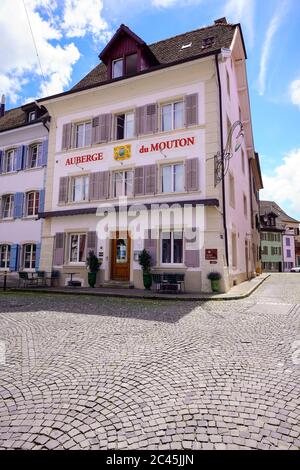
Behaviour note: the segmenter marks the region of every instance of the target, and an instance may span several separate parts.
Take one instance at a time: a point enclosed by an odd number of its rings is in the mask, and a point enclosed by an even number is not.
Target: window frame
[[[112,60],[111,71],[112,79],[120,78],[124,76],[124,61],[125,63],[124,57],[120,57],[116,59],[114,59]],[[115,76],[114,73],[114,64],[118,63],[116,62],[122,62],[122,71],[121,75]]]
[[[81,175],[75,175],[70,177],[69,186],[68,202],[76,204],[76,203],[87,202],[89,201],[89,195],[90,175],[88,174],[85,174]],[[83,196],[85,191],[86,191],[86,199],[82,198],[78,200],[75,200],[73,196],[74,195],[75,185],[75,180],[76,180],[78,179],[82,180],[80,187],[81,195],[82,196]],[[84,190],[84,180],[87,181],[87,186]]]
[[[0,270],[6,270],[10,268],[10,261],[11,249],[11,245],[9,244],[4,243],[0,245]],[[4,263],[6,265],[2,266],[2,249],[5,248]]]
[[[39,151],[43,150],[42,149],[42,143],[38,142],[36,143],[34,143],[29,146],[29,150],[30,166],[28,166],[28,169],[34,169],[39,167],[38,163]],[[32,162],[32,158],[34,149],[36,149],[36,163],[33,167]]]
[[[177,161],[179,162],[168,163],[160,165],[160,191],[162,194],[166,194],[181,193],[186,192],[185,183],[185,172],[186,170],[184,161]],[[171,191],[164,191],[163,188],[163,176],[164,176],[163,172],[164,168],[168,167],[172,168],[171,169],[171,187],[172,185]],[[175,188],[175,174],[176,176],[175,167],[177,166],[182,166],[183,173],[182,177],[183,179],[183,183],[182,190],[176,191]]]
[[[173,100],[166,102],[160,103],[159,107],[160,127],[160,131],[163,132],[170,132],[174,130],[183,129],[184,129],[185,125],[184,112],[185,114],[185,105],[184,100],[185,99],[181,98],[179,99]],[[171,128],[169,129],[164,129],[163,126],[163,109],[168,106],[171,106]],[[178,127],[175,127],[175,105],[180,103],[181,105],[182,103],[182,126]]]
[[[68,264],[73,265],[83,265],[85,264],[87,248],[87,236],[86,232],[70,232],[68,235],[68,252],[67,256]],[[76,261],[71,261],[71,254],[72,246],[71,242],[73,236],[77,236],[77,252]],[[85,237],[85,241],[83,253],[82,257],[82,261],[79,260],[80,250],[80,241],[83,236]]]
[[[36,190],[32,190],[27,192],[26,193],[25,210],[26,209],[25,213],[25,217],[35,217],[38,215],[39,205],[40,196],[40,192]],[[33,205],[32,203],[33,213],[31,214],[29,214],[29,198],[33,193]]]
[[[72,128],[73,126],[73,136],[72,140],[73,144],[71,148],[78,149],[89,147],[92,145],[92,120],[91,119],[87,120],[78,122],[74,122]],[[83,126],[83,145],[81,146],[77,145],[78,141],[78,130],[79,126]],[[87,134],[86,127],[88,125],[90,125],[90,142],[88,143],[86,142],[86,138]]]
[[[15,172],[16,170],[16,149],[14,148],[10,148],[12,149],[7,149],[5,152],[4,165],[4,169],[3,173],[6,174],[10,174]],[[12,161],[12,170],[8,171],[7,172],[8,162],[8,155],[12,153],[13,154]]]
[[[135,111],[133,110],[129,110],[131,111],[127,111],[116,113],[114,115],[114,139],[117,141],[122,141],[132,139],[135,137]],[[123,131],[124,135],[123,138],[119,138],[118,135],[118,118],[122,116],[124,116],[124,124]],[[128,122],[128,115],[132,115],[133,130],[131,136],[128,136],[127,132],[128,130],[128,126],[127,128]]]
[[[131,197],[135,196],[134,195],[134,171],[132,168],[117,170],[112,172],[112,198],[116,198],[124,196]],[[122,194],[116,194],[116,175],[118,174],[122,174]],[[127,173],[131,173],[131,178],[132,190],[131,194],[126,194],[125,187],[126,189],[126,182],[127,184],[126,175]]]
[[[6,194],[2,195],[2,199],[1,204],[2,205],[1,210],[1,219],[4,220],[8,220],[13,219],[14,211],[14,194],[13,194],[9,193],[11,194]],[[4,210],[3,206],[4,202],[3,199],[7,199],[5,198],[9,198],[9,211],[8,216],[4,217]]]
[[[184,252],[184,232],[180,230],[172,229],[173,230],[167,229],[162,229],[160,232],[160,241],[159,239],[160,247],[160,265],[163,266],[169,266],[176,267],[176,266],[180,267],[184,266],[185,259]],[[174,260],[174,233],[181,233],[182,235],[182,261],[179,263],[175,263]],[[171,244],[171,261],[169,262],[163,262],[163,233],[170,233],[171,237],[170,236]]]
[[[37,245],[34,243],[25,243],[23,246],[23,253],[22,258],[23,266],[23,270],[29,270],[27,271],[34,270],[35,270],[36,266],[36,249]],[[29,262],[30,266],[28,267],[25,266],[26,260],[26,247],[30,247],[30,255]],[[34,267],[33,265],[34,263]]]

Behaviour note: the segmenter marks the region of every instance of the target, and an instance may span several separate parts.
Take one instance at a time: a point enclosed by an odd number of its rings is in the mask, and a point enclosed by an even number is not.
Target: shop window
[[[25,244],[23,248],[23,265],[24,269],[35,269],[36,263],[36,245],[34,244]]]
[[[183,101],[179,101],[167,104],[161,106],[161,131],[170,131],[175,129],[179,129],[184,127],[184,105]]]
[[[129,113],[124,113],[115,115],[115,136],[116,140],[120,140],[127,139],[134,137],[134,112],[127,112]]]
[[[77,148],[85,147],[91,145],[91,141],[92,125],[91,121],[87,121],[87,122],[75,124],[74,133],[74,147]]]
[[[4,244],[5,245],[0,245],[0,268],[4,269],[8,269],[10,265],[10,252],[11,248],[10,245]]]
[[[126,196],[132,196],[133,194],[133,171],[129,170],[130,171],[126,170],[127,171],[122,171],[114,172],[112,176],[113,184],[113,197]]]
[[[166,193],[175,192],[184,192],[184,164],[181,163],[179,164],[166,165],[161,168],[161,184],[162,192]]]
[[[69,262],[72,263],[84,263],[86,259],[86,234],[70,234],[69,243],[70,248],[69,255]]]
[[[161,231],[161,264],[183,264],[183,233],[175,231],[169,232],[171,231]]]
[[[5,195],[3,196],[2,197],[2,213],[1,215],[3,219],[13,218],[14,200],[14,195]]]
[[[83,176],[77,176],[72,178],[71,181],[71,202],[76,202],[87,201],[89,196],[89,178],[88,174]]]
[[[33,191],[26,194],[26,213],[25,211],[26,216],[35,216],[38,214],[39,206],[39,191]]]

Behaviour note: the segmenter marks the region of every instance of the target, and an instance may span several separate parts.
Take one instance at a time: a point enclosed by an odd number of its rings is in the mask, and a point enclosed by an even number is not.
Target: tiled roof
[[[260,214],[262,215],[266,213],[274,212],[278,217],[278,222],[283,226],[284,226],[286,222],[297,223],[299,224],[300,222],[286,214],[275,201],[260,201]]]
[[[223,48],[230,48],[237,25],[221,23],[209,26],[172,37],[149,45],[150,50],[158,60],[161,65],[165,65],[184,60],[192,59],[196,57],[217,51]],[[96,85],[107,81],[107,73],[106,66],[102,63],[100,63],[71,89],[74,90]],[[212,38],[212,43],[207,47],[203,47],[203,41]],[[191,44],[192,46],[182,49],[182,46]]]
[[[26,115],[20,106],[17,108],[11,109],[5,112],[4,117],[3,115],[0,119],[0,132],[8,129],[18,127],[23,125],[26,124]]]

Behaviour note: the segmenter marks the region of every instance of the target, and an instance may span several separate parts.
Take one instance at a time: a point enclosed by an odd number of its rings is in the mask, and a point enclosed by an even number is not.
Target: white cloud
[[[240,21],[245,28],[245,31],[248,39],[247,44],[248,42],[250,48],[252,48],[254,43],[254,16],[256,3],[255,0],[228,0],[225,6],[224,13],[228,20],[229,21],[235,23]]]
[[[109,30],[107,22],[104,20],[102,12],[103,8],[103,0],[65,0],[62,28],[65,32],[67,37],[84,37],[88,32],[92,34],[94,40],[106,41],[111,34]]]
[[[297,79],[292,82],[290,86],[290,94],[291,102],[295,105],[297,105],[300,109],[300,79]]]
[[[263,44],[262,52],[260,62],[260,68],[258,82],[258,89],[260,96],[264,95],[266,89],[267,67],[269,62],[271,51],[273,39],[279,28],[282,22],[284,16],[287,10],[288,3],[289,2],[285,1],[280,3],[268,26]]]
[[[300,183],[300,148],[288,153],[283,159],[283,163],[274,169],[273,174],[263,175],[264,188],[261,192],[260,199],[270,200],[274,200],[280,205],[287,206],[292,213],[289,215],[296,217],[300,220]]]

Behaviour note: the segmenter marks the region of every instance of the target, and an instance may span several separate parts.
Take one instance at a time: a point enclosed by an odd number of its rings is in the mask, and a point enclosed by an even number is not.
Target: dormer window
[[[137,53],[129,55],[126,58],[126,70],[125,68],[126,76],[127,76],[135,74],[137,71]]]
[[[32,111],[28,113],[28,122],[33,122],[36,118],[36,111]]]
[[[112,64],[112,78],[116,78],[124,76],[123,75],[123,60],[122,58],[120,59],[114,60]]]

